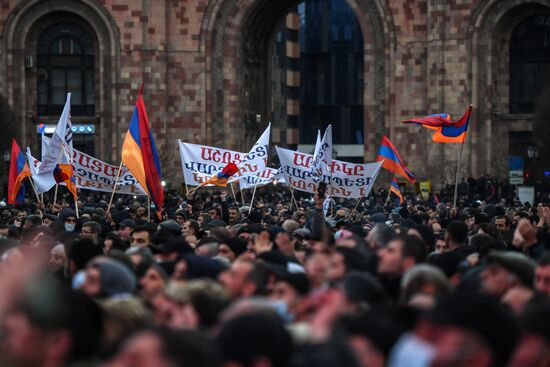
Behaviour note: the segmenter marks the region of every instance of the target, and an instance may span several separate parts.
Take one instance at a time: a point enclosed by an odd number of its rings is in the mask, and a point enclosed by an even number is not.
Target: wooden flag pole
[[[294,194],[294,190],[292,186],[290,184],[289,188],[290,186],[291,196],[291,207],[292,205],[292,201],[294,201],[294,203],[296,206],[297,211],[299,211],[299,207],[297,203],[297,199],[296,201]]]
[[[150,223],[151,219],[151,212],[150,208],[151,208],[150,200],[150,196],[148,194],[147,196],[147,200],[148,206],[147,204],[148,210],[148,220]]]
[[[31,177],[28,177],[32,188],[34,193],[35,193],[36,197],[38,201],[38,202],[43,204],[43,202],[41,201],[36,189],[36,188]]]
[[[78,201],[78,195],[72,199],[74,199],[75,207],[75,211],[76,217],[78,220],[79,216]]]
[[[254,188],[251,202],[248,214],[250,214],[252,210],[254,199],[257,185],[255,184]]]
[[[393,180],[393,176],[391,176],[390,183],[390,188],[388,192],[387,198],[385,204],[385,206],[387,206],[390,199],[391,191],[391,183]]]
[[[58,189],[58,185],[56,182],[54,194],[53,206],[55,206],[57,199]]]
[[[241,203],[242,201],[241,205],[244,205],[245,201],[244,202],[243,190],[240,186],[240,182],[239,184],[239,189],[241,197]]]
[[[233,185],[231,182],[230,185],[231,189],[235,202],[237,202],[237,200]]]
[[[362,196],[361,195],[353,209],[353,211],[356,211],[358,207],[358,206],[364,197]]]
[[[107,213],[109,213],[111,208],[116,189],[116,186],[120,177],[121,173],[122,166],[123,164],[122,160],[121,160],[117,174],[117,175],[110,198],[108,206]]]

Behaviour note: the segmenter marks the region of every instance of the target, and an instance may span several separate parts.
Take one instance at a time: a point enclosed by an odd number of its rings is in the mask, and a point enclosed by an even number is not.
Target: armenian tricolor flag
[[[8,203],[12,204],[24,202],[25,188],[22,183],[25,178],[32,176],[25,156],[18,145],[15,139],[12,139],[11,156],[10,167],[8,179]]]
[[[377,161],[384,161],[382,167],[394,173],[402,176],[410,182],[412,183],[416,182],[416,179],[412,172],[408,170],[402,161],[397,150],[391,142],[386,136],[383,136],[380,148],[377,159]]]
[[[432,115],[422,118],[411,119],[403,121],[405,123],[414,123],[435,131],[431,139],[436,142],[449,143],[463,143],[466,137],[466,133],[470,119],[472,108],[471,104],[463,116],[459,119],[453,122],[450,115],[445,113]]]
[[[151,197],[159,211],[162,209],[164,200],[164,193],[162,185],[160,163],[153,137],[151,132],[145,107],[142,96],[143,85],[139,93],[135,109],[132,115],[131,122],[122,147],[122,161],[132,173],[146,192]]]
[[[395,194],[399,198],[400,202],[400,204],[403,204],[405,202],[404,197],[402,193],[397,181],[394,177],[391,182],[391,186],[390,188],[391,192]]]
[[[73,168],[71,164],[57,164],[53,172],[53,176],[55,179],[56,183],[65,183],[68,190],[72,193],[75,200],[77,200],[77,189],[74,174]]]
[[[235,164],[230,162],[223,168],[221,172],[213,176],[200,185],[201,186],[212,184],[217,186],[226,187],[228,183],[228,179],[236,173],[237,173],[239,169]]]

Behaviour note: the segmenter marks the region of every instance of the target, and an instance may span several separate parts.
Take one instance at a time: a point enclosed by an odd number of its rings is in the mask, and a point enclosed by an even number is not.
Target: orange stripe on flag
[[[141,150],[140,148],[131,135],[129,131],[128,131],[125,137],[122,149],[122,160],[129,170],[133,173],[137,180],[148,195],[150,195],[148,191],[144,167]]]

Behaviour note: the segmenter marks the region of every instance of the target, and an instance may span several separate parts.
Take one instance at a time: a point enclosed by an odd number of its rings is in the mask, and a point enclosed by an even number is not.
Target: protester
[[[24,204],[6,207],[0,218],[0,364],[8,366],[68,366],[72,365],[145,366],[177,365],[204,366],[417,366],[543,367],[550,361],[547,315],[550,298],[550,212],[548,195],[538,194],[540,206],[529,207],[516,203],[507,187],[483,179],[462,181],[458,207],[451,205],[452,190],[445,188],[438,195],[440,203],[404,192],[407,200],[399,204],[387,199],[387,190],[375,190],[360,202],[335,198],[332,209],[323,214],[323,198],[271,187],[258,188],[251,207],[233,198],[230,186],[222,193],[203,188],[186,197],[167,191],[164,212],[147,216],[146,200],[119,194],[108,209],[109,196],[84,192],[79,194],[83,206],[78,213],[68,204],[72,199],[64,195],[62,207],[46,197],[44,206],[29,200]]]

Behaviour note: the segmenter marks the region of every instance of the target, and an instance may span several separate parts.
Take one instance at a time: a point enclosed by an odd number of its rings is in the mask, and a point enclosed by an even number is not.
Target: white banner
[[[72,162],[77,188],[95,191],[112,192],[114,183],[115,183],[118,171],[118,167],[107,163],[77,150],[73,148],[73,162]],[[146,195],[146,194],[130,171],[125,167],[123,167],[117,185],[115,192],[119,194]],[[36,172],[40,166],[40,161],[30,156],[30,152],[27,151],[31,172]],[[33,176],[33,179],[40,179],[39,176]]]
[[[222,170],[230,161],[238,166],[245,161],[246,153],[232,151],[230,150],[202,145],[200,145],[178,141],[184,178],[187,185],[197,186]],[[264,168],[253,164],[247,164],[247,171],[254,173],[254,175],[262,174]],[[242,175],[240,171],[235,174],[230,182],[240,179]]]
[[[269,150],[270,131],[271,125],[270,123],[262,134],[240,164],[237,164],[239,171],[239,178],[235,175],[227,181],[231,182],[248,177],[258,176],[258,172],[264,172],[267,168],[267,162]]]
[[[253,189],[254,186],[259,187],[267,185],[272,183],[276,181],[279,183],[284,183],[284,176],[278,175],[279,170],[273,168],[267,167],[265,171],[261,174],[257,176],[251,176],[243,178],[239,180],[240,189]]]
[[[382,162],[359,164],[345,162],[337,160],[332,160],[332,179],[327,175],[323,175],[322,181],[329,185],[327,188],[327,194],[333,197],[354,198],[364,197],[368,196],[373,186],[382,164]],[[312,155],[277,147],[276,148],[287,183],[295,189],[306,192],[313,193],[317,192],[317,184],[311,176],[310,167],[312,163],[313,159]]]

